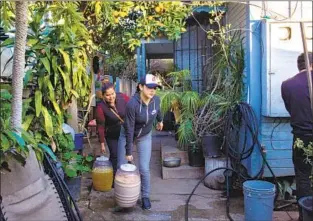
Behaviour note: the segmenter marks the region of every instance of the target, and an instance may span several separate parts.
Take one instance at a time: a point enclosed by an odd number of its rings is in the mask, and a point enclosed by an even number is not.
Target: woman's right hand
[[[126,155],[126,159],[128,162],[132,162],[133,160],[133,156],[131,155]]]
[[[102,154],[106,153],[106,149],[104,143],[101,143],[101,152]]]

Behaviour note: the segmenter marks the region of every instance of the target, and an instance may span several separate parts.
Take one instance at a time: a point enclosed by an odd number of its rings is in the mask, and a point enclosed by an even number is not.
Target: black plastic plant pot
[[[204,157],[209,157],[216,158],[221,156],[222,155],[220,149],[222,144],[222,140],[219,136],[215,135],[206,135],[202,137],[202,145],[203,153]]]
[[[302,209],[303,215],[303,221],[312,221],[313,219],[312,202],[313,204],[312,196],[308,196],[300,198],[298,202]]]
[[[163,125],[164,123],[163,130],[166,131],[173,131],[175,128],[175,122],[174,115],[173,113],[169,111],[169,112],[166,113],[163,119]]]
[[[204,166],[205,162],[203,155],[203,153],[201,149],[198,149],[196,150],[191,147],[189,147],[188,150],[188,155],[189,165],[193,167],[200,167]]]
[[[67,177],[65,178],[65,182],[67,185],[72,196],[75,201],[78,201],[80,199],[81,185],[81,176],[77,176],[79,177],[75,177],[71,178]]]

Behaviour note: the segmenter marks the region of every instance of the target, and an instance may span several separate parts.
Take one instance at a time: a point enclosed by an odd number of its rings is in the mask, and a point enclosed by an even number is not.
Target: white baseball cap
[[[146,74],[140,81],[139,83],[143,85],[145,85],[149,88],[155,88],[159,87],[158,88],[162,89],[162,86],[159,84],[158,77],[154,75],[150,74]]]

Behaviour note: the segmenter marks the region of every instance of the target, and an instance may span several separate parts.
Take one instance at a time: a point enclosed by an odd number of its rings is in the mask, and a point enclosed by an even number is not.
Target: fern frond
[[[181,98],[181,102],[183,110],[191,113],[196,113],[200,105],[200,97],[198,93],[194,91],[187,91],[185,92],[184,92]]]

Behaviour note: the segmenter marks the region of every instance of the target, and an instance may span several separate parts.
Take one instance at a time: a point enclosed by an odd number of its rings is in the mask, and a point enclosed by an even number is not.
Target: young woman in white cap
[[[139,170],[141,178],[141,187],[142,209],[147,210],[151,209],[150,196],[150,163],[152,147],[152,131],[153,123],[157,120],[156,130],[162,130],[163,126],[162,117],[160,110],[160,97],[155,96],[157,88],[161,88],[157,81],[157,77],[151,74],[146,74],[144,78],[142,78],[137,87],[137,91],[127,104],[125,112],[125,121],[121,130],[118,146],[118,167],[123,164],[133,160],[132,151],[134,141],[136,144],[139,160]]]

